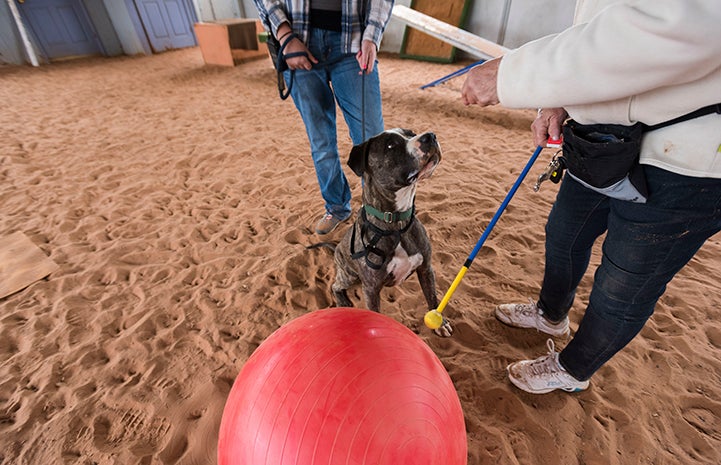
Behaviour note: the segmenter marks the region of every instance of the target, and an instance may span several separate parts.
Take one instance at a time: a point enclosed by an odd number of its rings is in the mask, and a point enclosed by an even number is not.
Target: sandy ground
[[[319,239],[311,230],[322,209],[304,129],[291,101],[279,101],[269,60],[262,59],[231,68],[205,67],[197,47],[148,57],[80,60],[39,67],[0,68],[0,237],[22,231],[60,267],[47,278],[0,300],[0,464],[215,464],[218,432],[224,405],[233,381],[254,349],[283,324],[310,311],[331,307],[332,256],[324,250],[305,250]],[[458,328],[451,339],[436,338],[420,322],[426,309],[416,277],[384,291],[382,312],[417,332],[444,364],[454,383],[464,411],[468,437],[468,464],[546,465],[720,464],[721,450],[721,238],[713,237],[670,285],[642,334],[593,377],[590,390],[577,394],[557,393],[535,396],[516,390],[505,377],[507,363],[544,354],[545,336],[502,326],[490,315],[495,304],[535,298],[542,277],[544,223],[558,187],[547,182],[537,194],[530,187],[553,153],[546,149],[502,217],[445,311]],[[418,87],[461,67],[380,57],[386,126],[436,132],[445,156],[432,178],[419,186],[416,206],[433,242],[439,297],[445,292],[532,152],[529,128],[533,112],[463,107],[458,96],[462,78],[422,92]],[[582,282],[571,320],[576,329],[589,294],[592,271]],[[351,145],[342,118],[338,125],[343,160]],[[348,169],[356,209],[360,198],[360,180]],[[356,289],[352,300],[363,306]],[[345,227],[331,235],[337,241]]]

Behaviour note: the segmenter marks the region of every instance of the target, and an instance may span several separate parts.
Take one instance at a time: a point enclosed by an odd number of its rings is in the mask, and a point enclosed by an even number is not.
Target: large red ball
[[[234,382],[224,409],[219,434],[218,465],[465,465],[467,461],[467,441],[463,414],[457,394],[448,373],[432,351],[418,336],[393,319],[368,310],[338,308],[315,311],[290,321],[268,337],[251,356]]]

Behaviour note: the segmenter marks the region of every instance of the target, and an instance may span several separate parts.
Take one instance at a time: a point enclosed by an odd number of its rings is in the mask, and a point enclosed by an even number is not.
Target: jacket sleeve
[[[266,28],[270,27],[269,33],[270,31],[276,37],[278,27],[284,22],[291,24],[291,22],[284,9],[284,2],[281,0],[253,0],[262,23]]]
[[[565,107],[576,105],[589,105],[601,102],[614,102],[621,107],[623,99],[656,89],[683,84],[701,79],[721,67],[721,10],[717,0],[638,0],[625,3],[615,3],[602,10],[586,23],[578,24],[561,33],[536,40],[506,54],[500,64],[497,84],[500,104],[512,108]]]
[[[371,0],[368,14],[364,30],[362,39],[372,41],[379,50],[383,33],[391,16],[394,0]]]

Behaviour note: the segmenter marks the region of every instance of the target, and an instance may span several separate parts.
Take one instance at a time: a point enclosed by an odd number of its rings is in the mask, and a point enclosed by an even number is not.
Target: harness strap
[[[391,251],[395,249],[400,242],[401,235],[407,231],[413,223],[415,217],[413,214],[414,209],[412,207],[410,216],[411,220],[406,226],[399,230],[393,230],[389,231],[381,229],[369,222],[364,208],[360,212],[362,217],[361,230],[361,241],[364,247],[363,250],[356,252],[355,247],[356,225],[353,226],[350,244],[351,258],[356,259],[363,257],[367,265],[372,269],[377,270],[381,269],[387,258],[387,253],[376,247],[381,238],[389,236],[394,236],[393,244]],[[367,244],[363,239],[369,229],[373,232],[373,235]],[[378,263],[370,259],[371,255],[377,256],[380,260]]]

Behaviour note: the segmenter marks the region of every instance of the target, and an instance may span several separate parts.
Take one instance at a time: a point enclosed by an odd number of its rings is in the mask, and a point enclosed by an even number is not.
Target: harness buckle
[[[383,212],[383,221],[387,223],[393,223],[394,217],[394,216],[393,212]]]

